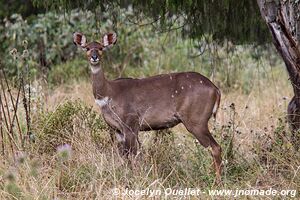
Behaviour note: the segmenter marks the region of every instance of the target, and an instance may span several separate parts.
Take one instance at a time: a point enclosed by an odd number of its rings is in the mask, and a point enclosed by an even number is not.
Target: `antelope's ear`
[[[117,37],[116,33],[112,32],[113,33],[106,33],[105,36],[104,34],[102,38],[102,42],[104,49],[106,49],[112,47],[117,41]]]
[[[75,44],[83,48],[86,46],[86,38],[82,33],[76,32],[74,33],[73,34],[73,40],[74,44]]]

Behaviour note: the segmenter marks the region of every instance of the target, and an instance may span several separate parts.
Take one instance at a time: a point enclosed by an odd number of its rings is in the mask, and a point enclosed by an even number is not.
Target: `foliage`
[[[30,18],[38,13],[44,12],[44,9],[38,8],[34,6],[33,5],[32,0],[22,0],[22,2],[21,4],[19,0],[0,0],[0,6],[1,4],[0,11],[0,20],[4,19],[5,17],[10,16],[15,13],[20,13],[23,17]]]
[[[211,78],[215,78],[219,81],[218,85],[223,87],[225,91],[229,88],[238,89],[242,88],[244,92],[249,93],[254,84],[253,77],[262,76],[268,76],[263,68],[258,74],[250,68],[257,68],[258,64],[263,56],[268,56],[269,53],[273,54],[273,49],[268,45],[261,47],[255,47],[251,45],[245,46],[235,46],[229,41],[222,43],[215,43],[212,36],[207,35],[196,41],[192,40],[179,38],[180,30],[164,33],[154,32],[151,26],[140,26],[132,23],[127,25],[128,20],[135,15],[134,11],[129,9],[124,9],[118,12],[117,25],[109,19],[109,13],[104,14],[106,21],[101,21],[101,28],[99,22],[95,20],[96,15],[91,12],[75,10],[70,11],[70,15],[66,16],[50,12],[46,14],[40,15],[34,20],[29,23],[18,15],[13,15],[6,23],[5,34],[1,36],[4,42],[5,50],[4,59],[6,70],[12,72],[9,74],[16,74],[15,61],[11,59],[8,51],[13,48],[17,48],[20,52],[24,48],[22,44],[24,40],[28,41],[29,58],[28,63],[31,69],[38,69],[36,74],[41,77],[40,72],[46,73],[47,77],[47,82],[51,85],[58,85],[74,80],[84,79],[88,77],[88,65],[83,52],[80,48],[75,47],[72,42],[72,32],[79,31],[84,33],[89,41],[97,40],[101,40],[101,34],[108,31],[116,31],[118,36],[118,41],[116,45],[104,53],[104,67],[110,78],[122,77],[126,76],[139,77],[152,75],[160,73],[182,71],[197,71]],[[277,66],[279,61],[276,57],[269,57],[268,59]],[[150,20],[146,18],[141,22],[146,23]],[[264,64],[263,67],[269,64]]]
[[[35,117],[39,119],[35,129],[37,140],[36,145],[39,152],[53,152],[59,145],[68,144],[72,144],[73,137],[79,137],[82,129],[88,130],[92,140],[99,142],[99,146],[105,146],[108,141],[103,138],[104,136],[102,132],[108,129],[106,125],[96,112],[92,110],[92,108],[86,106],[79,101],[71,102],[73,101],[67,101],[56,108],[55,111],[51,112],[42,113]]]
[[[50,12],[46,14],[39,14],[36,19],[32,20],[30,23],[17,14],[12,15],[10,18],[6,19],[0,38],[3,42],[1,46],[1,51],[5,58],[4,62],[11,64],[10,67],[13,68],[13,66],[9,61],[9,51],[14,48],[18,49],[22,49],[22,42],[26,40],[30,51],[31,61],[31,66],[35,67],[40,66],[50,68],[52,64],[57,64],[73,58],[76,52],[76,49],[71,41],[72,33],[76,30],[89,30],[92,35],[95,25],[95,21],[91,12],[82,12],[72,11],[69,17],[63,15],[59,15]],[[84,22],[89,21],[89,24]]]
[[[223,41],[224,39],[229,40],[235,43],[265,43],[266,41],[270,41],[270,37],[265,24],[264,24],[259,11],[256,0],[237,0],[217,1],[205,0],[191,1],[181,0],[151,1],[145,0],[121,1],[122,2],[115,1],[89,1],[87,2],[66,0],[62,1],[53,0],[49,1],[34,0],[35,4],[42,8],[47,8],[69,10],[76,8],[89,9],[99,13],[102,12],[107,12],[111,13],[111,19],[114,19],[115,23],[119,23],[117,19],[119,13],[114,11],[117,9],[132,7],[135,14],[131,19],[131,21],[135,21],[139,23],[145,16],[151,17],[158,25],[155,30],[161,29],[165,31],[171,28],[172,24],[180,22],[178,28],[181,29],[183,36],[200,39],[203,35],[207,34],[212,35],[214,40]]]
[[[17,69],[14,61],[9,53],[13,49],[18,49],[21,53],[24,48],[22,44],[26,41],[28,44],[29,56],[29,63],[30,67],[44,73],[53,70],[53,73],[49,75],[50,82],[57,84],[64,82],[75,76],[84,75],[85,66],[82,61],[64,64],[68,60],[72,60],[77,54],[77,48],[83,56],[82,50],[76,47],[72,41],[72,36],[73,32],[78,31],[83,32],[90,41],[96,40],[100,42],[102,33],[111,31],[112,23],[110,20],[101,22],[101,29],[99,25],[100,22],[95,20],[95,16],[92,12],[84,11],[72,10],[69,16],[62,14],[58,14],[51,12],[38,15],[37,18],[29,22],[23,19],[20,15],[16,14],[5,20],[5,24],[0,31],[4,34],[0,34],[0,40],[4,41],[0,48],[0,54],[3,54],[3,58],[4,65],[9,74],[17,74]],[[141,56],[143,49],[144,37],[150,38],[151,32],[149,29],[138,31],[136,26],[127,26],[125,23],[127,17],[134,14],[130,11],[122,10],[120,17],[120,22],[113,31],[117,31],[118,35],[118,45],[107,55],[109,62],[110,69],[117,71],[121,74],[126,65],[141,66],[142,61]],[[82,56],[79,59],[84,60]]]
[[[89,74],[89,70],[90,70],[87,63],[85,59],[81,58],[82,59],[75,59],[71,61],[64,63],[58,64],[53,66],[51,70],[48,74],[48,76],[47,80],[50,86],[56,86],[68,83],[72,81],[76,82],[82,79],[83,79],[87,78]]]

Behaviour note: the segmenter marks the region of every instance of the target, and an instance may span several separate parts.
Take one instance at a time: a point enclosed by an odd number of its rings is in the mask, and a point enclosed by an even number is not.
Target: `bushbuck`
[[[103,52],[116,43],[118,36],[114,33],[108,33],[104,34],[100,41],[87,42],[86,38],[82,33],[76,32],[73,35],[74,43],[85,51],[88,59],[91,71],[93,93],[96,103],[101,108],[101,112],[106,123],[116,131],[116,138],[123,146],[124,153],[128,155],[129,153],[136,154],[138,146],[138,132],[143,131],[164,129],[172,127],[180,123],[184,124],[187,130],[195,136],[196,138],[205,148],[210,146],[216,172],[216,180],[220,182],[221,176],[221,147],[212,136],[208,128],[208,122],[212,115],[215,117],[220,103],[220,91],[209,79],[198,73],[192,72],[173,73],[158,75],[146,78],[137,79],[129,78],[124,78],[113,80],[106,79],[101,63],[102,61]]]

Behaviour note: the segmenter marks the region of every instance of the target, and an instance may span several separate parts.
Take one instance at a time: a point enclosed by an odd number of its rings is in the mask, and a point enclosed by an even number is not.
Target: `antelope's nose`
[[[94,60],[97,60],[98,56],[97,58],[97,55],[93,55],[90,57]]]

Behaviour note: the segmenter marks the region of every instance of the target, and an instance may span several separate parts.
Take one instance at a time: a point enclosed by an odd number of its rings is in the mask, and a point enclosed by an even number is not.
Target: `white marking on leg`
[[[116,133],[116,138],[118,142],[125,142],[125,139],[124,135],[120,133]]]
[[[95,103],[101,107],[101,108],[109,103],[109,98],[107,97],[105,97],[101,99],[95,99]]]

